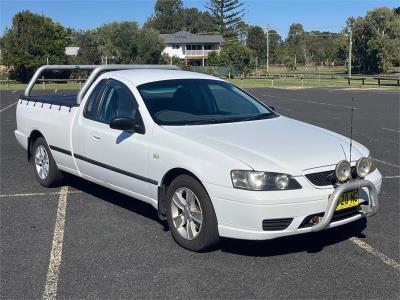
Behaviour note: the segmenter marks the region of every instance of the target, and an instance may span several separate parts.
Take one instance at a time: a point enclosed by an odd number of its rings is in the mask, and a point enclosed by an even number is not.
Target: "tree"
[[[162,33],[173,33],[181,30],[182,26],[182,19],[181,13],[183,9],[183,5],[182,0],[157,0],[155,4],[154,11],[154,15],[148,19],[144,26],[145,27],[150,27]]]
[[[46,63],[47,57],[52,64],[62,64],[66,62],[65,48],[69,43],[69,31],[59,24],[46,17],[35,14],[28,11],[23,11],[16,14],[13,19],[11,28],[7,29],[1,41],[2,57],[2,63],[7,66],[13,67],[13,76],[17,79],[23,81],[27,81],[32,75],[36,68]]]
[[[335,41],[338,37],[337,33],[326,32],[314,31],[309,32],[305,32],[305,41],[307,52],[310,58],[313,62],[334,61],[336,52],[335,49]]]
[[[212,16],[207,12],[202,12],[195,8],[185,8],[180,12],[179,17],[181,21],[181,26],[179,30],[187,31],[194,34],[198,33],[211,32],[216,32],[218,29],[214,21]]]
[[[368,12],[366,17],[350,18],[348,21],[348,29],[353,31],[353,42],[354,59],[359,65],[363,73],[371,73],[378,72],[387,73],[393,65],[400,63],[400,39],[400,17],[395,14],[393,10],[385,7],[381,7]]]
[[[223,48],[220,53],[214,51],[209,53],[207,63],[210,66],[228,66],[229,68],[237,73],[241,73],[249,71],[253,67],[253,63],[251,57],[251,52],[249,48],[237,42],[233,42]]]
[[[247,42],[247,47],[253,52],[254,56],[258,58],[258,63],[260,64],[265,63],[267,54],[267,40],[263,30],[260,26],[251,26],[249,30],[248,29]]]
[[[71,45],[79,47],[79,49],[77,57],[72,57],[69,59],[70,63],[77,64],[101,64],[101,55],[99,51],[98,52],[98,47],[96,37],[96,30],[89,30],[87,31],[76,31],[72,32],[71,37]]]
[[[239,73],[247,72],[252,66],[251,54],[249,49],[247,47],[236,42],[234,42],[224,47],[220,53],[220,64],[228,66],[232,69]]]
[[[219,32],[229,41],[237,38],[238,28],[239,24],[241,23],[244,16],[245,9],[243,7],[244,3],[239,0],[210,0],[206,7],[210,13],[214,17],[215,23]]]
[[[276,30],[270,30],[269,33],[269,59],[270,63],[278,63],[278,52],[280,47],[282,43],[282,39],[280,35],[278,34]]]
[[[287,41],[286,41],[288,49],[288,55],[296,61],[299,62],[304,62],[306,61],[305,57],[307,56],[306,54],[306,50],[304,38],[304,30],[302,25],[298,23],[293,23],[290,27],[289,29]]]
[[[164,43],[160,38],[158,32],[150,28],[142,28],[141,30],[136,22],[115,22],[103,25],[96,29],[97,52],[103,57],[107,56],[110,63],[129,64],[133,63],[156,64],[160,62],[161,58],[161,53],[164,48]]]
[[[247,41],[248,33],[249,29],[251,26],[247,24],[243,21],[242,21],[238,23],[237,28],[237,32],[238,42],[243,45],[245,45]]]
[[[224,64],[221,62],[220,55],[215,51],[213,51],[208,54],[207,63],[207,65],[212,66],[219,66]]]
[[[193,33],[193,34],[205,32],[214,32],[218,31],[212,16],[207,12],[200,11],[196,8],[184,8],[181,0],[158,0],[155,5],[154,11],[154,15],[150,17],[144,25],[145,28],[152,28],[162,33],[174,33],[178,31],[187,31]]]
[[[400,6],[394,9],[393,10],[394,14],[400,17]]]
[[[137,47],[138,55],[136,59],[135,58],[135,63],[144,64],[156,64],[160,63],[162,50],[164,49],[164,43],[159,36],[158,32],[152,29],[141,29],[137,38]]]
[[[136,22],[112,22],[114,23],[105,24],[96,29],[96,39],[98,51],[102,57],[107,56],[109,62],[123,64],[134,63],[138,54],[138,47],[139,27]]]

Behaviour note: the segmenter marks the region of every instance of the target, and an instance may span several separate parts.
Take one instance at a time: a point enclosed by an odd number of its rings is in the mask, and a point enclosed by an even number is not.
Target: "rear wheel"
[[[63,177],[62,173],[58,168],[53,158],[49,148],[44,138],[40,136],[34,143],[32,150],[32,161],[37,179],[42,186],[49,187],[57,185],[62,181]]]
[[[206,191],[199,181],[188,175],[179,175],[170,185],[167,194],[167,217],[168,223],[172,236],[178,244],[187,249],[194,251],[200,251],[209,249],[217,244],[219,239],[216,216],[210,199]]]

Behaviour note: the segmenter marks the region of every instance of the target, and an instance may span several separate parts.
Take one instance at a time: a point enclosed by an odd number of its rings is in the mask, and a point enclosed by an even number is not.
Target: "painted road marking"
[[[400,131],[398,130],[390,129],[386,128],[382,128],[382,130],[384,130],[394,132],[400,133]]]
[[[268,97],[283,99],[300,102],[310,104],[316,104],[330,106],[343,108],[347,108],[351,109],[352,108],[351,106],[339,105],[329,103],[313,101],[307,101],[293,98],[280,96],[276,96],[267,94],[263,94],[263,96]],[[355,109],[359,109],[361,108],[355,107],[353,108]]]
[[[15,90],[10,93],[11,94],[12,94],[16,92],[18,90]]]
[[[395,179],[400,178],[400,176],[384,176],[384,179]]]
[[[45,192],[41,192],[37,193],[26,193],[12,194],[8,194],[0,195],[0,198],[15,197],[25,197],[40,196],[55,195],[59,195],[62,193],[60,192],[51,192],[43,193]],[[68,194],[73,194],[82,193],[82,191],[68,191]]]
[[[380,259],[386,264],[398,271],[400,271],[400,263],[399,263],[391,258],[380,252],[368,244],[356,237],[353,237],[349,239],[359,247],[364,250]]]
[[[54,231],[52,246],[49,265],[46,280],[45,288],[43,296],[43,300],[52,300],[56,299],[57,295],[57,288],[59,276],[59,270],[61,262],[63,243],[64,234],[65,218],[68,190],[68,186],[63,186],[60,191],[60,195],[58,205],[56,221]]]
[[[0,110],[0,113],[15,105],[19,102],[18,101]]]
[[[400,168],[400,166],[395,164],[391,163],[381,160],[374,158],[372,158],[374,161],[387,165],[398,168]]]

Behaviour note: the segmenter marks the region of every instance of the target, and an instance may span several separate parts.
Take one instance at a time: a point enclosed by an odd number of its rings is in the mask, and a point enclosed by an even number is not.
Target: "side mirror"
[[[131,118],[125,117],[118,117],[113,119],[112,119],[110,123],[110,128],[129,132],[134,132],[140,134],[144,134],[145,132],[145,128],[142,122]]]

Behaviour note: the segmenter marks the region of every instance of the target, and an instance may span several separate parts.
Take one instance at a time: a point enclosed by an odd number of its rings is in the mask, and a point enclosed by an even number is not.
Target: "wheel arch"
[[[27,156],[29,162],[32,155],[32,153],[33,149],[32,149],[35,142],[38,138],[42,137],[44,138],[43,134],[38,130],[34,129],[35,130],[32,130],[29,137],[28,138]]]
[[[204,185],[198,176],[197,176],[192,172],[185,168],[180,167],[176,167],[169,170],[163,176],[159,186],[158,187],[158,214],[160,219],[162,220],[166,220],[166,198],[168,187],[174,179],[181,175],[185,174],[190,176],[192,177],[202,184],[205,189]]]

